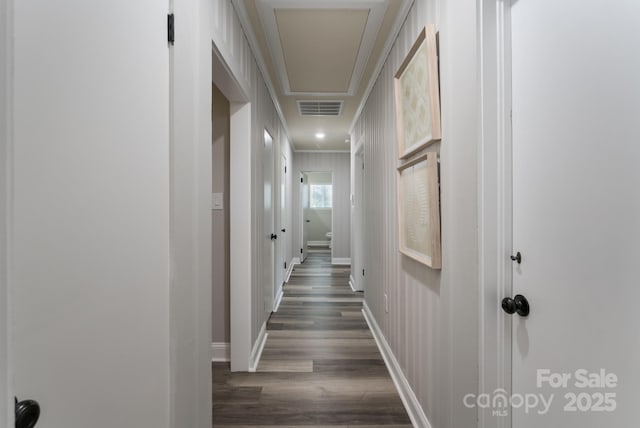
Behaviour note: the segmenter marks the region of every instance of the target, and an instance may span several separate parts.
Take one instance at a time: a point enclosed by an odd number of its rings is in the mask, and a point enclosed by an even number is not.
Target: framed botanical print
[[[428,152],[403,165],[398,168],[398,215],[399,237],[399,251],[403,254],[435,269],[441,269],[440,214],[439,178],[438,167],[438,154],[434,152]]]
[[[437,44],[435,27],[429,24],[424,27],[402,64],[396,73],[394,78],[397,137],[399,158],[403,159],[408,157],[425,147],[441,139],[440,108],[440,103]]]

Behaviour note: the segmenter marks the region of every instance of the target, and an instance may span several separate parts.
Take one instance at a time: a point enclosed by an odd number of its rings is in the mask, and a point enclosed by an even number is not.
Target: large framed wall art
[[[399,236],[399,251],[403,254],[435,269],[441,269],[440,214],[439,179],[438,166],[438,154],[434,152],[428,152],[398,167],[398,214]]]
[[[396,74],[394,80],[395,89],[397,137],[398,143],[398,155],[400,159],[405,159],[425,147],[441,139],[440,104],[437,45],[435,27],[430,24],[424,27]]]

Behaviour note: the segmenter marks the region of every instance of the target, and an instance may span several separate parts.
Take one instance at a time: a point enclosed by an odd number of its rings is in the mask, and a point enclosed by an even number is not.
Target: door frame
[[[511,396],[512,385],[511,374],[512,367],[511,346],[511,319],[504,314],[500,305],[501,298],[512,295],[512,263],[509,258],[512,253],[512,198],[511,65],[511,0],[478,0],[479,82],[480,114],[478,180],[479,268],[480,304],[479,341],[479,383],[478,394],[492,394],[498,390],[504,390],[507,396]],[[512,428],[512,415],[503,416],[495,413],[489,408],[483,409],[478,408],[479,428]]]
[[[229,256],[230,282],[230,355],[231,371],[249,371],[251,364],[253,310],[252,309],[252,288],[253,262],[247,263],[247,254],[253,254],[252,245],[252,183],[251,152],[252,130],[252,105],[249,101],[249,89],[243,87],[239,79],[225,61],[225,59],[213,42],[213,72],[212,80],[230,102],[230,165],[229,174],[230,252]],[[207,240],[206,236],[199,239]]]
[[[335,213],[334,200],[334,195],[333,191],[335,187],[334,184],[334,170],[306,170],[302,171],[299,171],[301,179],[306,175],[316,173],[327,173],[331,175],[332,194],[331,207],[331,232],[333,232],[335,223],[334,218]],[[304,212],[303,199],[304,183],[301,181],[300,192],[299,205],[298,209],[300,213],[300,224],[299,222],[300,232],[301,246],[303,249],[305,245],[304,238]],[[331,261],[333,262],[334,239],[333,235],[330,242],[330,247]],[[305,260],[308,255],[304,252]],[[300,264],[304,261],[301,256]],[[311,185],[307,181],[307,186]],[[310,205],[310,198],[309,203]]]

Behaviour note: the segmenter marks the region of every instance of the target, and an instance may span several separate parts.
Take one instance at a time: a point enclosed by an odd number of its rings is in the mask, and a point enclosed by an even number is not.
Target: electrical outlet
[[[384,300],[385,312],[387,313],[389,312],[388,297],[386,293],[384,295]]]

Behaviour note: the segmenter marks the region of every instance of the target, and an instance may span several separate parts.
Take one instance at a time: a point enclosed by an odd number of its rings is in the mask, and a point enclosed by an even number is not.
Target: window
[[[332,208],[332,184],[310,184],[309,188],[310,194],[310,208]]]

